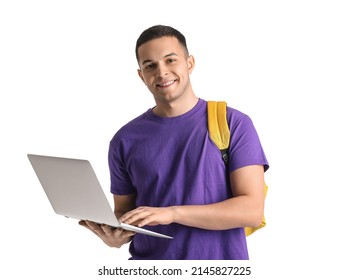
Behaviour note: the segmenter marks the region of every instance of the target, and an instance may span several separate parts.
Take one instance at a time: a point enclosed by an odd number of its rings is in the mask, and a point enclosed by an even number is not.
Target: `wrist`
[[[183,206],[173,206],[171,207],[172,209],[172,217],[173,223],[180,223],[180,212],[181,214],[180,208]]]

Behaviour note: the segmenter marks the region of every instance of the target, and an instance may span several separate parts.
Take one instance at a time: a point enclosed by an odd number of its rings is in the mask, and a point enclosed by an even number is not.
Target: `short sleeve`
[[[264,165],[264,172],[269,168],[269,164],[266,157],[256,130],[250,117],[239,112],[232,110],[230,112],[230,124],[231,136],[229,150],[229,171],[231,172],[239,168],[250,165]]]
[[[126,195],[134,193],[135,191],[128,173],[126,170],[125,162],[122,155],[122,145],[113,139],[109,146],[108,158],[109,170],[110,171],[111,193],[118,195]]]

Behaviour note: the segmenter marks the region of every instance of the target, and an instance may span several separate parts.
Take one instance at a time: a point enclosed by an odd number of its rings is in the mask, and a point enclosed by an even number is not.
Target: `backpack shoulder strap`
[[[222,101],[207,101],[208,123],[208,128],[210,137],[222,153],[222,157],[226,165],[228,164],[228,151],[230,139],[230,130],[227,121],[226,109],[227,103]]]
[[[226,111],[227,103],[222,101],[208,101],[207,103],[208,121],[208,125],[209,135],[212,140],[215,144],[220,150],[222,154],[222,157],[226,165],[228,165],[229,157],[229,153],[228,151],[230,139],[230,130],[228,125]],[[247,237],[259,229],[263,228],[266,224],[265,218],[263,214],[263,218],[261,223],[258,227],[254,228],[249,227],[245,227],[245,234]],[[268,187],[265,183],[264,188],[264,194],[266,197]]]

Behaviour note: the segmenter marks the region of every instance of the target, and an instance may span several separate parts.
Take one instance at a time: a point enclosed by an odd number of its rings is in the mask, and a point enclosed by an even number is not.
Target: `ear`
[[[187,58],[187,62],[189,74],[191,74],[195,66],[195,60],[193,56],[191,55]]]
[[[138,75],[141,79],[143,82],[144,84],[145,82],[142,71],[139,69],[137,69]]]

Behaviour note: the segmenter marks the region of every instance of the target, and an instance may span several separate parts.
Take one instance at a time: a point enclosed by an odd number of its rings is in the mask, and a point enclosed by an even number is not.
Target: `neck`
[[[192,94],[182,99],[164,103],[160,101],[156,101],[156,106],[153,110],[153,113],[161,117],[174,117],[182,115],[186,113],[192,109],[197,103],[199,99],[199,98]]]

